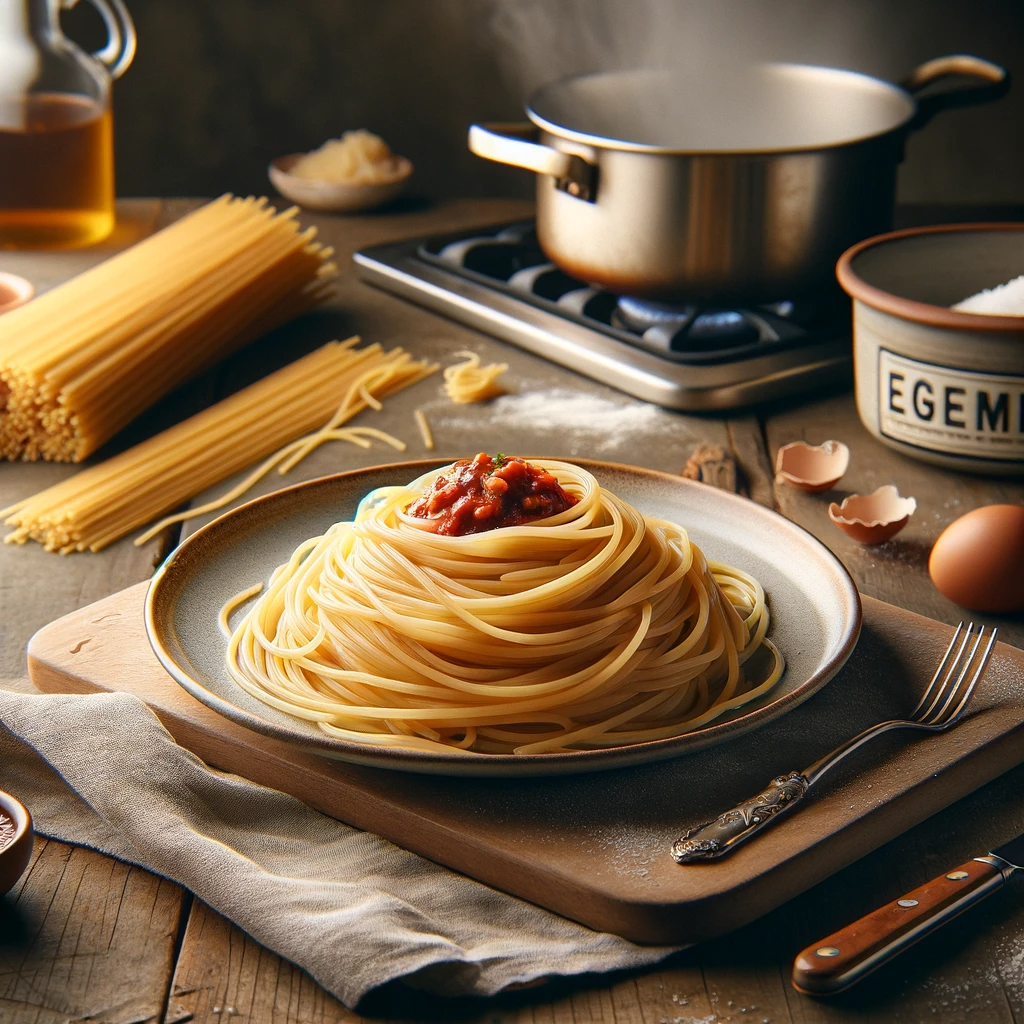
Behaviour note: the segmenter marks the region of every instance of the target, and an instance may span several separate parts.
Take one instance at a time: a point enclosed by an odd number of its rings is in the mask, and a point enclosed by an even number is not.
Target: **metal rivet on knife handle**
[[[853,984],[931,931],[1001,886],[1015,867],[1012,863],[991,853],[989,857],[968,862],[948,872],[950,876],[966,875],[966,879],[948,878],[945,873],[899,899],[886,904],[836,932],[818,940],[796,956],[792,971],[792,981],[798,991],[819,996],[839,992]]]

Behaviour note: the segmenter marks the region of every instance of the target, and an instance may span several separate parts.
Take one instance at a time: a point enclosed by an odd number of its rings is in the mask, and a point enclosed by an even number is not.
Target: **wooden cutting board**
[[[915,704],[952,634],[950,627],[866,597],[864,628],[857,649],[845,669],[819,693],[778,721],[717,747],[664,763],[589,775],[517,781],[420,776],[344,764],[303,753],[223,719],[187,694],[160,666],[148,644],[143,621],[145,582],[60,619],[36,633],[29,646],[29,670],[36,687],[51,693],[129,692],[146,701],[177,740],[209,764],[283,791],[326,813],[501,889],[593,927],[643,942],[689,943],[724,933],[767,912],[1024,760],[1024,652],[1000,643],[975,701],[973,715],[947,734],[922,736],[903,731],[877,740],[830,776],[800,810],[719,863],[679,866],[669,857],[669,845],[683,831],[757,792],[774,776],[807,765],[845,738],[882,719],[899,717]]]

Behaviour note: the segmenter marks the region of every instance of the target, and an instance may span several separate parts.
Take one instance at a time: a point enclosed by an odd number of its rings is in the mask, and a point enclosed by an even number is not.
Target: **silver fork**
[[[711,821],[691,829],[671,846],[671,855],[680,864],[717,858],[735,849],[798,804],[824,775],[855,751],[876,737],[892,730],[905,728],[937,732],[948,729],[961,719],[989,662],[998,630],[993,628],[980,658],[976,661],[985,631],[983,625],[975,635],[973,622],[965,630],[961,621],[920,702],[907,719],[882,722],[851,738],[801,772],[794,772],[774,779],[764,791]]]

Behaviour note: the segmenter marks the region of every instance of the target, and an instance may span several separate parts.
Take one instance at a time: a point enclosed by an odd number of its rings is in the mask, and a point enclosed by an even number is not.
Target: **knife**
[[[791,983],[803,994],[819,996],[830,995],[844,990],[938,927],[998,889],[1018,870],[1024,870],[1024,838],[1024,833],[985,855],[966,862],[803,950],[794,960]]]

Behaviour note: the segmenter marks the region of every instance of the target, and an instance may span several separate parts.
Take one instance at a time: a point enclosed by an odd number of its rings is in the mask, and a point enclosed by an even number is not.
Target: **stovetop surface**
[[[533,222],[519,222],[445,236],[416,239],[369,248],[353,256],[359,273],[370,282],[643,399],[676,409],[701,410],[729,408],[775,398],[849,375],[849,302],[840,293],[750,307],[724,308],[692,303],[670,305],[615,295],[569,277],[547,260],[538,243]]]
[[[618,296],[570,277],[547,260],[538,243],[534,222],[521,222],[483,232],[426,239],[416,249],[419,258],[569,320],[677,362],[704,363],[744,359],[767,345],[787,348],[804,343],[809,334],[849,330],[849,302],[841,295],[795,303],[788,301],[749,307],[713,307],[698,303],[665,304]]]

